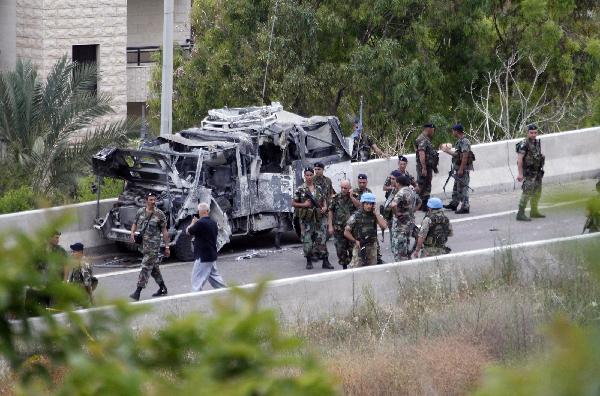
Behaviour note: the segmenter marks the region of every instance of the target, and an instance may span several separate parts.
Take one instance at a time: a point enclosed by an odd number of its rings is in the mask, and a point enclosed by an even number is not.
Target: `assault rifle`
[[[449,172],[448,176],[443,186],[443,190],[445,194],[446,193],[445,189],[451,177],[452,178],[454,179],[465,186],[472,192],[474,191],[471,187],[463,182],[455,173],[455,169],[451,169]]]
[[[586,219],[586,221],[583,227],[582,235],[583,234],[585,234],[585,231],[590,228],[591,228],[592,224],[592,217],[590,214]]]

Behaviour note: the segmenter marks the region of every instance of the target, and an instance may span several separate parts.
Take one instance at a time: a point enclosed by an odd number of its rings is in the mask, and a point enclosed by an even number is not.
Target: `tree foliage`
[[[483,117],[474,107],[469,89],[486,86],[486,76],[502,68],[503,63],[516,54],[539,63],[547,61],[547,68],[535,86],[537,96],[545,89],[548,99],[564,96],[571,92],[569,107],[560,121],[542,123],[542,128],[553,130],[575,127],[600,121],[600,28],[600,4],[587,0],[526,0],[516,1],[494,0],[429,0],[319,1],[277,0],[243,1],[195,0],[192,11],[194,46],[191,56],[178,55],[175,65],[174,130],[197,125],[209,109],[222,106],[244,106],[279,101],[289,110],[306,115],[327,113],[337,115],[347,126],[358,110],[359,96],[365,97],[365,126],[378,138],[392,139],[430,120],[444,126],[460,121],[471,126],[476,137]],[[513,71],[515,79],[524,86],[530,83],[536,72],[524,62]],[[156,97],[149,104],[155,121],[159,116],[160,73],[157,68],[152,85]],[[541,114],[525,122],[543,122],[545,115]],[[266,91],[263,96],[263,81],[268,60]],[[270,32],[274,21],[274,32],[269,56]],[[492,103],[492,110],[500,112],[500,103]]]
[[[94,91],[98,76],[94,65],[71,63],[65,55],[53,67],[44,82],[39,79],[36,67],[27,61],[18,60],[14,71],[0,73],[0,139],[6,146],[8,157],[2,165],[12,169],[13,174],[25,176],[22,184],[31,186],[35,192],[45,195],[66,194],[74,195],[78,179],[91,159],[91,155],[104,145],[126,143],[127,133],[135,124],[127,121],[113,122],[103,122],[102,117],[112,114],[110,95]]]

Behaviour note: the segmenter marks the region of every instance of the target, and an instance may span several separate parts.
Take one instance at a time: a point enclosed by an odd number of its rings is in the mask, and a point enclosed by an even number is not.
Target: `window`
[[[97,65],[98,49],[99,45],[94,44],[90,45],[72,45],[72,61],[80,65]],[[95,94],[97,90],[97,79],[90,90]]]

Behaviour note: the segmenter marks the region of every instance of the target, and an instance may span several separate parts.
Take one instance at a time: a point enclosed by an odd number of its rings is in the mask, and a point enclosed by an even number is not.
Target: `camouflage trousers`
[[[531,200],[531,208],[537,210],[537,206],[539,201],[541,197],[542,189],[542,174],[535,174],[533,175],[525,176],[522,186],[522,193],[521,198],[519,204],[519,208],[525,209],[529,200]]]
[[[343,265],[342,266],[350,264],[352,258],[352,254],[353,244],[349,240],[344,237],[344,230],[343,226],[335,226],[334,231],[334,242],[338,259],[339,265]]]
[[[419,187],[419,195],[422,199],[425,197],[429,197],[431,193],[431,186],[432,182],[433,172],[431,169],[428,169],[428,173],[427,176],[422,176],[419,171],[417,174],[417,183]]]
[[[400,227],[396,226],[391,229],[391,250],[395,260],[397,261],[401,261],[410,259],[409,255],[410,243],[410,229],[404,225]]]
[[[454,181],[451,204],[457,206],[462,203],[462,208],[469,209],[469,191],[468,187],[470,182],[470,178],[469,171],[464,171],[463,176],[459,178],[457,173],[455,173],[456,179],[455,177]]]
[[[323,259],[328,257],[327,249],[325,244],[326,240],[326,235],[324,234],[321,222],[301,220],[303,250],[305,258],[318,259]]]
[[[363,252],[363,257],[361,257],[359,249],[354,245],[352,252],[352,257],[350,267],[356,268],[358,267],[376,265],[377,263],[377,243],[370,243],[365,246]]]
[[[150,276],[152,276],[159,285],[164,283],[159,267],[160,259],[158,250],[154,251],[147,251],[143,252],[144,254],[141,265],[142,267],[139,276],[138,280],[137,287],[141,288],[145,288],[148,282]]]

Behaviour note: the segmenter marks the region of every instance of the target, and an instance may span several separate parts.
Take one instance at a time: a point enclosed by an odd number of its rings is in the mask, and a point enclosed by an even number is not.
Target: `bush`
[[[83,177],[79,180],[77,188],[77,202],[87,202],[96,200],[96,193],[92,191],[92,185],[96,184],[96,177],[92,175]],[[111,178],[101,178],[100,187],[100,199],[113,198],[118,196],[123,190],[123,180]]]
[[[6,191],[0,198],[0,214],[10,213],[35,209],[36,207],[36,197],[31,187],[23,186],[16,189]]]

